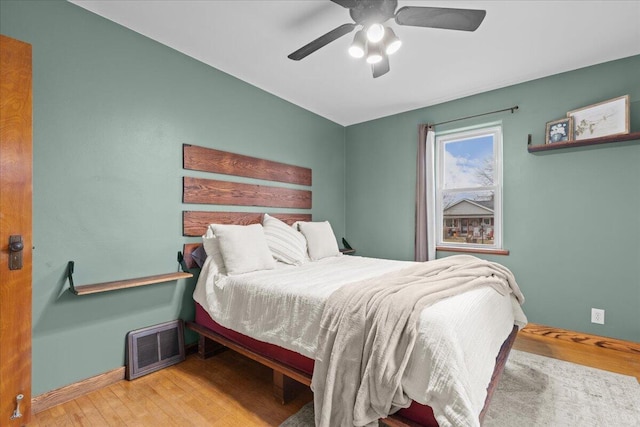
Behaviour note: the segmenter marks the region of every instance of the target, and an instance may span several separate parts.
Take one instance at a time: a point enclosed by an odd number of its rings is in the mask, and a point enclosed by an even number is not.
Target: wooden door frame
[[[32,79],[32,49],[30,44],[0,35],[0,204],[2,211],[0,215],[0,406],[0,426],[21,426],[27,424],[31,417],[31,398],[32,270]],[[23,248],[22,252],[23,262],[22,269],[9,269],[9,237],[13,235],[22,235]],[[19,406],[20,418],[11,418],[16,413],[17,395],[23,395]]]

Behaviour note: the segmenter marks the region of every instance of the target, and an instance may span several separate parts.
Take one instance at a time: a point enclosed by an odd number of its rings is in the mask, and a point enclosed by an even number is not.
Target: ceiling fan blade
[[[357,1],[355,0],[330,0],[333,2],[345,8],[352,8],[356,7],[357,3]]]
[[[468,31],[475,31],[482,22],[486,14],[486,10],[460,9],[429,7],[417,7],[407,6],[399,9],[396,14],[395,21],[400,25],[402,25],[457,30]]]
[[[297,50],[289,55],[288,58],[296,61],[302,59],[333,41],[351,32],[356,27],[356,23],[346,23],[332,30]]]
[[[377,78],[385,74],[390,71],[390,67],[389,60],[387,55],[383,55],[383,59],[379,62],[375,64],[372,64],[372,68],[373,78]]]

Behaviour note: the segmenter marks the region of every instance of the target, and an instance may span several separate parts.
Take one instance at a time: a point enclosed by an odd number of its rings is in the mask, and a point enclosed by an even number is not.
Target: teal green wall
[[[498,120],[502,120],[504,140],[504,245],[511,255],[486,257],[504,264],[513,270],[527,300],[524,308],[531,322],[640,342],[640,141],[531,154],[526,150],[527,134],[532,134],[534,143],[542,143],[546,122],[563,117],[567,111],[625,94],[631,95],[631,130],[640,131],[640,55],[562,74],[348,127],[346,134],[346,157],[347,238],[361,255],[409,260],[413,258],[415,185],[417,130],[420,123],[437,122],[518,105],[521,109],[515,114],[506,113],[440,126],[436,130],[444,130]],[[590,307],[606,309],[605,325],[590,324]]]
[[[4,1],[0,2],[0,32],[33,45],[34,210],[33,215],[33,395],[39,394],[124,365],[126,331],[192,315],[193,281],[181,281],[80,297],[69,294],[64,275],[68,260],[75,260],[75,283],[86,284],[176,271],[176,253],[188,239],[181,236],[181,211],[182,143],[196,144],[313,168],[313,218],[330,220],[338,237],[344,235],[344,128],[69,3],[57,1]]]
[[[353,126],[346,129],[71,4],[58,1],[0,1],[0,32],[33,45],[34,147],[33,394],[38,394],[124,365],[125,332],[180,317],[191,318],[193,279],[78,298],[66,291],[65,270],[68,260],[76,261],[75,279],[78,285],[175,271],[175,254],[188,239],[181,237],[181,144],[202,145],[313,168],[314,218],[330,220],[338,237],[345,235],[361,255],[411,260],[413,253],[416,126],[519,104],[520,112],[489,117],[486,121],[502,120],[504,127],[504,196],[506,257],[488,257],[512,267],[527,297],[526,312],[533,322],[626,339],[640,341],[640,168],[639,141],[533,155],[526,152],[526,134],[541,142],[546,122],[563,116],[566,111],[626,93],[631,94],[633,130],[640,128],[640,57],[634,57],[539,80]],[[606,309],[606,325],[589,324],[590,307]],[[483,122],[478,118],[457,124],[465,126]]]

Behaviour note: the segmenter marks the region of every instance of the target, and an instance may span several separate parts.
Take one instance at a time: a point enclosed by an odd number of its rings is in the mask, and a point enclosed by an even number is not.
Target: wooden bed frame
[[[248,207],[254,206],[274,208],[300,209],[300,213],[268,213],[287,223],[311,220],[312,194],[310,189],[312,173],[310,169],[192,145],[184,144],[183,149],[183,169],[293,184],[309,188],[301,189],[278,186],[266,186],[239,182],[187,177],[183,177],[183,204],[230,205]],[[186,322],[186,327],[199,334],[198,353],[204,359],[228,348],[273,369],[273,394],[280,402],[285,403],[291,398],[292,380],[310,386],[311,375],[223,336],[209,328],[195,322]],[[210,223],[247,225],[255,223],[261,223],[263,212],[210,211],[183,210],[183,236],[202,237]],[[482,422],[519,329],[515,326],[501,347],[480,417]],[[191,255],[202,243],[185,243],[183,253],[187,268],[198,267]],[[395,414],[383,420],[386,425],[395,427],[420,425],[410,420]]]
[[[269,357],[255,351],[249,347],[227,338],[208,328],[195,322],[187,322],[186,327],[201,335],[198,342],[198,354],[205,359],[227,349],[233,350],[272,369],[273,373],[273,394],[276,399],[284,404],[292,398],[291,381],[294,380],[310,387],[312,376],[308,373],[290,366],[274,358]],[[484,405],[479,417],[481,424],[484,418],[507,361],[511,349],[518,333],[518,327],[514,325],[512,331],[502,345],[498,355],[490,383],[487,389],[487,394]],[[422,425],[395,413],[382,421],[385,425],[395,427],[413,427]]]

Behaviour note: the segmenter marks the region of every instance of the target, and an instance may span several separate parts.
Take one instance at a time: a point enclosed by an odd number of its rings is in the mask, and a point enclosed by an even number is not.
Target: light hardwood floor
[[[311,390],[300,384],[296,399],[285,405],[279,404],[272,396],[272,371],[230,350],[206,360],[199,359],[197,355],[192,355],[184,362],[129,382],[124,380],[33,415],[31,426],[151,426],[155,427],[174,426],[277,426],[306,403],[312,400]],[[635,354],[631,360],[629,355],[618,350],[598,348],[579,343],[569,343],[537,334],[520,332],[514,348],[518,349],[635,376],[640,380],[640,358]]]
[[[272,370],[231,351],[226,351],[206,360],[202,360],[196,355],[189,355],[186,361],[132,381],[123,380],[65,403],[58,405],[34,415],[30,426],[151,426],[155,427],[176,426],[210,426],[214,427],[233,426],[277,426],[306,403],[312,400],[311,390],[300,384],[296,399],[285,405],[278,404],[272,395]]]

